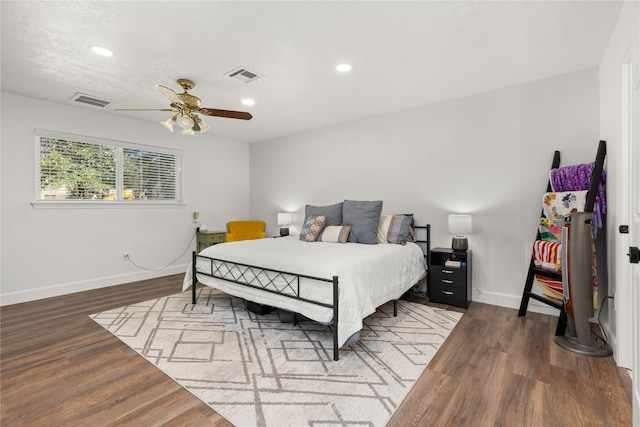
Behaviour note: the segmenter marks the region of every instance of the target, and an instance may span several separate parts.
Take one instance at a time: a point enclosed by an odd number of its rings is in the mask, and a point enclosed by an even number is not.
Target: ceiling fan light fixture
[[[159,123],[170,131],[173,132],[176,119],[176,116],[173,116],[169,118],[165,121]]]
[[[194,120],[188,115],[183,113],[179,120],[179,123],[183,130],[190,129],[192,128],[194,124]]]
[[[210,129],[211,127],[212,126],[203,121],[205,120],[200,119],[198,122],[200,129],[200,133],[204,133]]]
[[[244,120],[251,120],[253,116],[249,113],[244,111],[235,111],[200,107],[200,98],[190,94],[187,92],[195,86],[195,82],[187,79],[178,79],[178,85],[184,89],[184,93],[179,94],[167,87],[162,85],[155,85],[155,88],[163,94],[169,99],[171,109],[117,109],[114,111],[164,111],[171,112],[173,116],[164,121],[159,123],[168,130],[173,132],[176,121],[182,129],[182,134],[187,135],[193,135],[197,132],[202,133],[206,132],[212,127],[203,121],[198,114],[208,116],[228,118]]]

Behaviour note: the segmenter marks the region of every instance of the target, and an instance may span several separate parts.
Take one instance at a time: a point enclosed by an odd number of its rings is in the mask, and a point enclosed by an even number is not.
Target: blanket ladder
[[[567,325],[567,315],[565,311],[563,302],[555,299],[534,293],[532,289],[536,273],[537,274],[556,280],[562,281],[562,273],[536,268],[534,261],[534,257],[532,252],[531,257],[520,306],[518,316],[522,317],[526,315],[529,301],[532,298],[538,301],[560,310],[555,336],[564,335]],[[601,140],[599,143],[596,157],[594,170],[590,179],[585,208],[584,212],[589,212],[593,211],[596,197],[600,183],[606,152],[606,142]],[[606,215],[602,215],[603,226],[598,235],[596,243],[596,258],[599,289],[601,284],[606,283],[606,258],[603,250],[598,251],[598,247],[604,248],[606,244],[604,229],[606,231]],[[552,162],[551,169],[559,168],[560,164],[560,152],[555,150]],[[547,193],[552,191],[551,181],[549,180],[546,191]],[[537,229],[536,240],[540,240],[541,236],[539,228]],[[541,217],[544,218],[544,210],[542,210]]]

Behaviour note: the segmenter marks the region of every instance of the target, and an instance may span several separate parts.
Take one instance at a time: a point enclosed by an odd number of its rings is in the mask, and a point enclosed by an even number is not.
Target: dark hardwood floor
[[[6,426],[226,426],[230,423],[90,319],[88,315],[100,311],[179,292],[182,284],[182,274],[9,306],[1,307],[0,387],[1,425]],[[626,371],[616,367],[613,359],[581,356],[563,349],[553,343],[556,318],[533,313],[518,319],[516,310],[476,303],[472,304],[459,323],[390,421],[389,426],[628,426],[632,424],[631,406],[631,379]],[[413,301],[427,303],[423,298],[410,297]]]

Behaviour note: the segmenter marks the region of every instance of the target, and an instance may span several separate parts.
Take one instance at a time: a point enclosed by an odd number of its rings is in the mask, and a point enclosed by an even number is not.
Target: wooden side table
[[[198,231],[197,234],[197,250],[198,254],[202,250],[209,246],[225,242],[226,232],[222,231]]]

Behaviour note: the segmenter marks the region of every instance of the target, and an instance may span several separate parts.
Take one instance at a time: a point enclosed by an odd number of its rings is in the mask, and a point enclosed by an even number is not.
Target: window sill
[[[36,209],[49,208],[71,208],[75,209],[88,208],[134,208],[139,209],[152,208],[179,208],[187,205],[182,201],[135,201],[91,200],[35,200],[31,202],[32,207]]]

